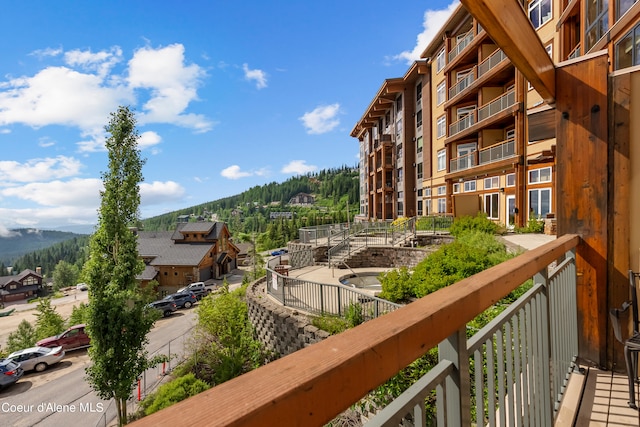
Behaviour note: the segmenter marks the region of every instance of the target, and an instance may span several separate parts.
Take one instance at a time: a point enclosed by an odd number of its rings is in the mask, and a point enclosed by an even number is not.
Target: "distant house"
[[[36,296],[42,289],[42,275],[30,269],[25,269],[19,275],[5,276],[0,276],[0,297],[3,302],[9,302],[27,299]]]
[[[312,205],[315,203],[315,199],[312,195],[305,193],[298,193],[289,200],[289,205],[298,205],[305,206]]]
[[[237,267],[237,256],[240,251],[230,240],[230,234],[225,222],[190,222],[186,223],[178,223],[175,232],[138,232],[138,248],[139,256],[145,261],[145,271],[137,277],[143,285],[152,280],[158,281],[160,293],[170,293],[193,282],[219,278]]]

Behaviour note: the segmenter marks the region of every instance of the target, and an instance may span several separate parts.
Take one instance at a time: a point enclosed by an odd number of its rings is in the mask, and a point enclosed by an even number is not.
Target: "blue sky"
[[[349,134],[386,78],[402,76],[444,23],[459,0],[435,1],[404,0],[397,7],[380,0],[270,1],[91,1],[42,1],[4,2],[0,22],[0,52],[0,236],[12,228],[29,227],[52,229],[95,224],[101,186],[100,174],[107,169],[104,127],[118,105],[128,105],[136,112],[142,154],[146,161],[143,171],[141,217],[149,217],[239,193],[251,187],[323,169],[357,164],[358,144]]]

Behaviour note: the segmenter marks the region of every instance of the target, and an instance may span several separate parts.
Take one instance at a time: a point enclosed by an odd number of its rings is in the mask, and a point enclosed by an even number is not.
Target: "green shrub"
[[[38,339],[36,332],[36,330],[31,323],[26,320],[22,320],[17,329],[9,334],[7,341],[7,345],[6,349],[8,353],[35,346]]]
[[[531,217],[526,226],[521,228],[517,228],[515,232],[522,233],[544,233],[544,220],[533,217]]]
[[[364,321],[363,309],[362,304],[358,303],[351,303],[347,308],[344,316],[349,328],[354,327],[358,325],[363,323]]]
[[[180,377],[160,386],[157,391],[143,400],[141,404],[145,414],[149,415],[160,410],[204,391],[210,388],[208,384],[196,378],[193,373],[189,373],[184,376]]]
[[[69,327],[80,324],[86,324],[88,319],[88,310],[89,308],[87,304],[81,302],[81,304],[72,308],[72,312],[70,316],[66,322],[67,327]]]
[[[398,269],[394,269],[380,275],[380,282],[382,286],[382,291],[379,298],[383,298],[392,302],[408,302],[411,297],[415,296],[410,281],[411,275],[407,267],[401,267]]]
[[[344,331],[348,329],[349,327],[347,320],[338,316],[334,316],[325,315],[323,316],[311,317],[312,325],[333,335]]]
[[[499,228],[497,224],[488,219],[485,213],[479,212],[475,217],[469,216],[463,216],[455,219],[449,230],[452,235],[458,237],[468,231],[477,231],[489,234],[496,234]]]

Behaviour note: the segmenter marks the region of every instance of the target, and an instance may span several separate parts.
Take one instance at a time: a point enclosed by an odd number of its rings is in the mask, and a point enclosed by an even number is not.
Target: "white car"
[[[51,348],[43,347],[33,347],[17,351],[9,355],[7,359],[19,364],[22,369],[26,371],[34,370],[37,372],[41,372],[45,370],[50,366],[59,362],[65,357],[65,352],[61,346]]]
[[[85,283],[80,283],[76,285],[76,290],[83,291],[87,291],[88,289],[88,285]]]

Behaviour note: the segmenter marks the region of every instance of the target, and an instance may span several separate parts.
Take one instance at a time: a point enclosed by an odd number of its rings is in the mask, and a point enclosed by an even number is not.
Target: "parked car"
[[[283,255],[288,253],[288,250],[286,249],[278,249],[271,252],[271,254],[272,256],[276,256]]]
[[[90,345],[90,337],[85,333],[85,324],[79,324],[71,327],[57,336],[48,337],[37,342],[36,345],[40,347],[56,347],[61,346],[66,351],[87,347]]]
[[[175,302],[167,300],[160,300],[152,302],[149,306],[161,312],[163,317],[167,317],[177,310],[177,306]]]
[[[166,296],[162,299],[174,302],[179,308],[189,308],[193,306],[197,302],[198,298],[194,292],[185,290],[185,291],[172,294]]]
[[[206,296],[211,292],[210,288],[206,286],[204,282],[194,282],[185,287],[178,289],[178,293],[189,291],[193,292],[198,300],[199,300]]]
[[[24,371],[19,364],[7,359],[2,359],[4,360],[0,360],[0,389],[13,384],[19,380],[23,375]]]
[[[88,289],[88,285],[85,283],[78,283],[76,286],[76,290],[83,291],[87,291]]]
[[[65,352],[61,346],[51,348],[45,347],[32,347],[11,353],[7,358],[8,359],[14,362],[19,363],[21,368],[26,371],[34,370],[37,372],[42,372],[50,366],[59,362],[65,357]]]

